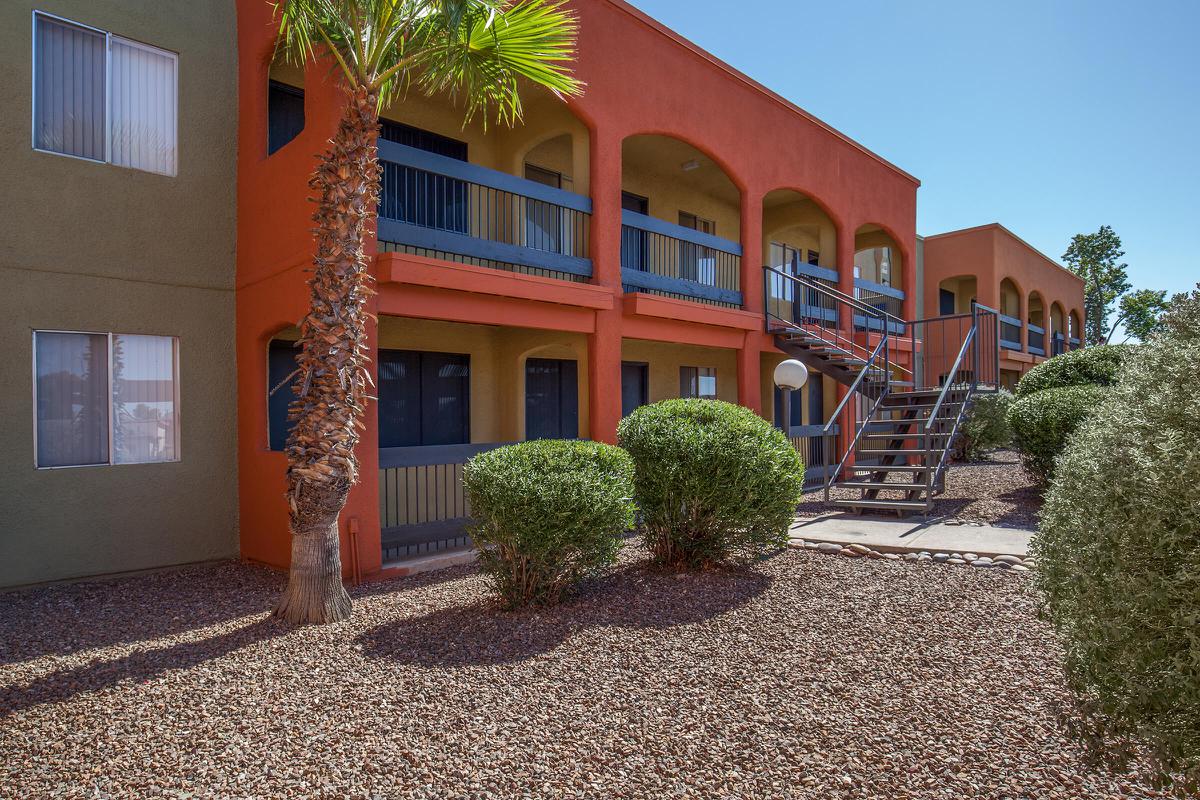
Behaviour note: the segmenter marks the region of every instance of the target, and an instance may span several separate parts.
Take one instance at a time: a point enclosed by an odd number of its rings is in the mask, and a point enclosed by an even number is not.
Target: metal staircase
[[[836,467],[829,471],[824,488],[826,500],[854,512],[876,511],[929,514],[936,496],[944,491],[946,466],[965,413],[979,393],[995,391],[999,384],[998,314],[995,310],[973,303],[971,312],[907,322],[837,290],[828,282],[788,270],[766,267],[765,296],[767,326],[782,351],[847,387],[839,405],[822,429],[826,451],[841,454]]]

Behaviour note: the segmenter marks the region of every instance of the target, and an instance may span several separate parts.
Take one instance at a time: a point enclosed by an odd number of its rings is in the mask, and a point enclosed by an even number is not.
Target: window
[[[647,232],[641,229],[623,225],[621,231],[621,264],[623,268],[645,271],[650,267],[649,250],[649,241]],[[649,202],[648,198],[628,192],[623,191],[621,195],[622,210],[647,215]]]
[[[468,158],[468,143],[426,130],[387,119],[380,119],[381,129],[380,137],[385,140],[412,147],[465,162]]]
[[[716,262],[715,251],[708,247],[681,240],[679,247],[680,277],[709,285],[716,285]],[[688,212],[680,211],[678,216],[680,226],[715,236],[715,221],[705,219]]]
[[[277,81],[270,81],[268,97],[268,155],[272,154],[291,141],[303,131],[305,125],[304,96],[303,90]]]
[[[33,147],[42,150],[173,176],[177,168],[177,55],[102,31],[35,12],[34,59]]]
[[[524,205],[526,222],[524,246],[556,253],[571,253],[571,226],[566,220],[561,207],[542,201],[526,197]],[[526,179],[556,189],[562,189],[563,177],[561,173],[535,166],[527,163],[524,168]]]
[[[715,368],[707,367],[686,367],[680,367],[680,397],[688,398],[717,399],[717,380]]]
[[[526,179],[548,186],[552,188],[561,189],[563,184],[563,177],[562,173],[526,163],[524,169]]]
[[[423,227],[467,234],[470,230],[470,185],[467,181],[435,174],[418,169],[384,161],[379,212],[381,217]],[[467,161],[467,144],[429,131],[381,118],[381,139],[461,161]]]
[[[178,339],[173,337],[122,334],[39,331],[34,333],[34,386],[36,466],[40,468],[178,461],[179,457],[178,396]]]
[[[711,235],[716,235],[715,221],[703,218],[688,212],[680,211],[678,216],[680,226]]]
[[[285,449],[287,439],[293,426],[288,417],[290,404],[295,397],[293,387],[296,381],[297,357],[296,342],[283,340],[272,340],[269,345],[268,358],[268,426],[269,450],[280,451]]]
[[[380,350],[378,356],[378,411],[380,447],[462,444],[470,443],[469,404],[470,355],[460,354],[399,350]]]
[[[526,439],[578,438],[578,403],[577,362],[573,360],[530,358],[526,362]]]

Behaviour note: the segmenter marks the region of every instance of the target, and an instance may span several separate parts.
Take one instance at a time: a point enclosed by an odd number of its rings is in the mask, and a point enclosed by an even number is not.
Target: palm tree
[[[297,378],[288,418],[295,424],[287,442],[287,486],[292,542],[290,578],[274,614],[296,623],[326,623],[348,618],[352,603],[342,583],[337,520],[360,468],[354,453],[371,387],[365,305],[372,292],[364,243],[375,216],[380,189],[380,170],[376,159],[380,109],[414,88],[426,94],[447,94],[464,108],[464,124],[477,115],[513,125],[522,115],[519,87],[525,82],[545,86],[561,97],[580,93],[582,85],[569,75],[577,28],[575,17],[557,0],[278,0],[274,7],[280,24],[277,43],[278,56],[297,64],[328,56],[348,99],[338,126],[310,181],[316,203],[314,272],[309,282],[311,307],[300,326]]]

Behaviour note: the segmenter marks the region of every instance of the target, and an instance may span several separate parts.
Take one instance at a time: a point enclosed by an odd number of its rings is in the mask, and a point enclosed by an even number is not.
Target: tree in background
[[[1141,341],[1147,341],[1160,326],[1164,314],[1169,307],[1166,297],[1166,290],[1139,289],[1122,296],[1119,301],[1119,313],[1109,332],[1106,343],[1110,341],[1117,328],[1123,324],[1128,338],[1133,337]]]
[[[1069,268],[1085,282],[1085,337],[1088,345],[1109,344],[1118,326],[1124,325],[1128,336],[1145,341],[1156,328],[1167,306],[1165,291],[1142,289],[1130,292],[1131,286],[1127,272],[1128,265],[1121,260],[1125,254],[1120,238],[1110,226],[1104,225],[1096,233],[1075,235],[1062,258]],[[1119,314],[1111,326],[1108,322],[1115,309]]]
[[[281,0],[274,5],[279,22],[277,52],[295,65],[327,57],[346,95],[346,108],[310,182],[317,208],[314,214],[316,247],[308,313],[301,322],[297,377],[289,417],[295,423],[287,442],[287,487],[292,543],[289,581],[274,613],[292,622],[326,623],[348,618],[352,605],[342,583],[337,521],[359,472],[355,453],[370,383],[365,304],[372,291],[364,243],[375,217],[380,188],[380,169],[376,159],[380,109],[413,87],[428,95],[445,93],[463,105],[467,121],[477,114],[511,124],[520,118],[522,108],[518,90],[521,81],[542,85],[560,95],[579,93],[582,85],[569,75],[577,27],[573,16],[554,0]]]
[[[1120,260],[1125,255],[1120,238],[1110,226],[1104,225],[1095,233],[1074,235],[1062,258],[1066,265],[1085,282],[1085,334],[1087,345],[1105,344],[1109,337],[1108,320],[1118,299],[1131,288],[1127,273],[1127,265]]]

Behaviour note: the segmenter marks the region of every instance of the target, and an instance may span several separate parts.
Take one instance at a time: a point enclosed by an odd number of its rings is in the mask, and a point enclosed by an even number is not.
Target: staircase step
[[[945,448],[935,448],[927,450],[923,448],[917,449],[884,449],[856,450],[857,455],[868,457],[881,456],[922,456],[928,453],[937,454],[944,452]]]
[[[870,500],[840,499],[832,501],[832,504],[838,507],[860,509],[894,510],[899,511],[924,511],[927,503],[923,500],[888,500],[874,499]]]
[[[862,437],[869,440],[921,439],[923,439],[926,434],[922,431],[915,432],[867,433]],[[928,434],[930,438],[945,438],[950,436],[950,432],[931,432]]]
[[[890,404],[886,401],[896,395],[889,395],[884,401],[884,403],[880,410],[881,412],[892,411],[923,410],[932,410],[936,405],[935,403],[921,404]],[[942,409],[952,408],[956,409],[963,404],[960,400],[953,402],[948,400],[942,404]]]
[[[933,468],[922,465],[909,465],[905,464],[889,465],[859,465],[857,464],[847,469],[852,473],[858,474],[863,473],[870,473],[896,471],[913,472],[924,472]]]
[[[852,480],[835,483],[834,488],[858,489],[867,490],[899,490],[906,491],[923,490],[927,488],[925,483],[878,482],[870,481],[858,481]]]

